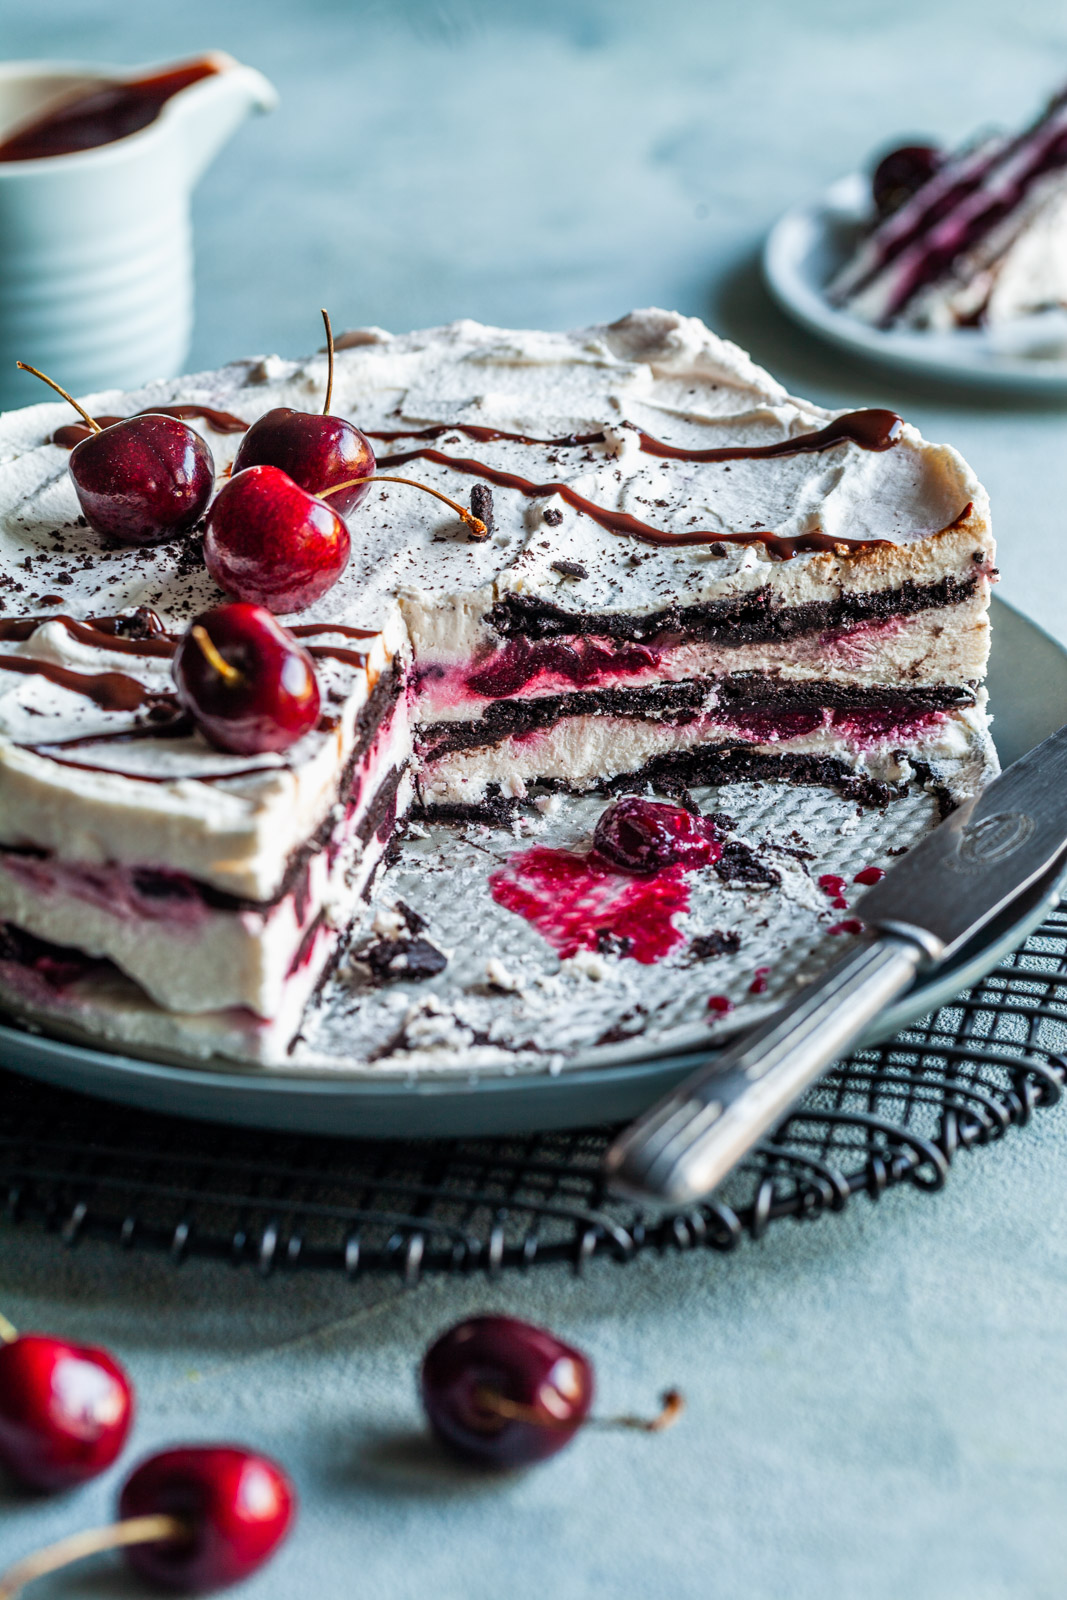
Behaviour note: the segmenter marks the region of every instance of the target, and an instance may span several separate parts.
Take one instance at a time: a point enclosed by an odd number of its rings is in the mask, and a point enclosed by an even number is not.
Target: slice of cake
[[[829,287],[829,298],[858,318],[876,325],[939,329],[978,325],[994,326],[1038,312],[1067,307],[1067,92],[1062,92],[1030,127],[1017,136],[985,136],[954,154],[920,146],[905,147],[886,156],[874,175],[875,200],[883,214]]]
[[[382,473],[413,477],[458,499],[472,494],[490,533],[480,540],[434,499],[384,481],[349,516],[353,557],[335,587],[288,624],[317,659],[325,712],[319,728],[283,755],[241,758],[215,752],[178,714],[170,672],[176,638],[194,616],[220,601],[194,537],[148,548],[108,547],[81,523],[66,467],[69,412],[51,402],[0,418],[0,920],[8,927],[0,963],[0,999],[20,1014],[149,1051],[280,1060],[408,802],[413,770],[418,807],[443,819],[510,818],[529,789],[682,792],[694,785],[769,779],[819,785],[879,807],[920,783],[950,805],[978,790],[995,766],[983,695],[993,554],[986,494],[961,458],[884,410],[836,414],[796,399],[698,321],[654,310],[572,334],[509,332],[466,323],[396,338],[372,329],[341,340],[331,405],[372,437]],[[97,414],[179,405],[209,437],[218,470],[231,458],[243,427],[273,407],[321,408],[327,362],[268,359],[89,401]]]
[[[210,747],[179,709],[170,672],[176,641],[154,612],[143,609],[118,617],[0,618],[0,703],[6,737],[0,751],[3,841],[0,845],[0,983],[28,1011],[55,1008],[53,946],[62,948],[64,1013],[75,1023],[86,999],[77,986],[90,976],[89,1004],[104,974],[114,993],[136,984],[125,1009],[158,1014],[155,1042],[166,1044],[184,1031],[214,1043],[222,1036],[253,1059],[285,1050],[344,930],[362,901],[411,794],[410,737],[400,658],[404,639],[395,623],[382,634],[313,623],[299,629],[315,661],[325,708],[316,729],[284,755],[234,756]]]

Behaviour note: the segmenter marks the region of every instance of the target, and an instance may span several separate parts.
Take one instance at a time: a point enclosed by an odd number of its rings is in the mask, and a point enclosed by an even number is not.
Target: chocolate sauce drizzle
[[[417,459],[426,459],[537,499],[556,495],[612,533],[624,534],[661,547],[681,547],[713,543],[764,544],[778,559],[791,560],[799,551],[836,551],[843,542],[818,531],[783,538],[761,528],[726,534],[716,530],[696,530],[676,533],[656,528],[628,513],[597,505],[561,481],[539,483],[470,458],[455,457],[426,446],[380,458],[378,467],[391,470]],[[890,410],[869,409],[840,416],[821,429],[764,446],[719,447],[701,450],[669,445],[636,428],[641,451],[656,457],[706,463],[785,457],[824,451],[842,443],[853,443],[870,452],[889,451],[901,439],[902,419]],[[390,442],[402,438],[431,439],[456,431],[480,442],[498,440],[560,448],[604,442],[604,432],[545,440],[476,425],[450,424],[405,433],[370,433],[370,437]],[[847,541],[848,553],[891,547],[889,540]]]
[[[375,638],[378,630],[358,628],[341,624],[322,623],[296,625],[287,630],[298,639],[307,639],[323,633],[336,633],[356,641]],[[337,660],[358,670],[365,668],[369,659],[366,653],[336,645],[308,645],[308,652],[314,658],[328,658]]]
[[[151,406],[131,415],[163,415],[183,420],[198,418],[205,420],[216,433],[233,434],[247,431],[249,423],[233,414],[204,405],[180,404]],[[84,423],[69,423],[56,429],[49,442],[64,448],[71,448],[91,436],[92,430]],[[103,414],[95,419],[103,429],[130,418]]]
[[[109,672],[98,674],[80,673],[51,662],[22,656],[0,655],[0,670],[42,676],[54,684],[85,696],[103,709],[116,712],[137,710],[144,702],[149,692],[138,680],[123,673]]]
[[[423,458],[536,499],[556,495],[606,529],[663,547],[681,547],[712,543],[763,544],[779,559],[788,560],[801,551],[835,551],[842,542],[817,530],[786,539],[761,528],[726,534],[713,529],[674,533],[654,527],[629,514],[597,505],[562,482],[538,483],[471,458],[456,457],[424,446],[379,458],[378,468],[393,469]],[[764,446],[713,447],[702,451],[668,444],[635,427],[641,451],[654,457],[703,464],[787,457],[823,451],[848,442],[871,452],[885,452],[898,443],[904,423],[893,411],[872,408],[842,415],[823,428]],[[545,439],[480,425],[454,423],[409,430],[366,430],[368,437],[388,443],[406,439],[432,440],[456,432],[481,443],[499,441],[552,448],[575,448],[605,442],[604,430]],[[196,406],[158,406],[150,410],[168,415],[203,416],[220,432],[246,431],[248,424],[230,414]],[[68,424],[55,431],[51,442],[70,446],[89,436],[90,430],[83,424]],[[849,553],[892,547],[887,539],[846,542]],[[122,419],[107,417],[98,419],[103,427]]]
[[[132,637],[119,632],[119,626],[128,618],[108,617],[77,619],[65,614],[57,614],[0,619],[0,641],[24,642],[46,623],[58,623],[76,640],[90,647],[115,653],[147,657],[167,658],[173,655],[176,647],[176,636],[166,632],[155,613],[149,613],[157,626],[148,628],[148,637]]]

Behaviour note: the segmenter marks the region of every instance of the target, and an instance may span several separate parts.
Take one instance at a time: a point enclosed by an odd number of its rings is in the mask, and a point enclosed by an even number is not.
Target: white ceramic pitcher
[[[146,127],[117,141],[69,154],[0,164],[0,408],[29,404],[43,397],[14,365],[18,358],[44,369],[75,394],[115,386],[127,387],[182,371],[192,327],[193,295],[190,197],[196,181],[216,151],[249,112],[272,109],[276,91],[260,73],[217,51],[205,57],[217,70],[173,95]],[[49,62],[0,62],[0,138],[76,92],[165,70]]]

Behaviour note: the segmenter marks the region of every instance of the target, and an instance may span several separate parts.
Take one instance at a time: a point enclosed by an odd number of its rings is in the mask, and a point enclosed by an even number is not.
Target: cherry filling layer
[[[460,662],[420,661],[414,676],[415,694],[426,705],[428,717],[468,702],[491,701],[520,694],[545,694],[573,687],[588,689],[625,682],[633,685],[723,674],[736,669],[729,663],[744,641],[710,642],[680,638],[677,631],[666,630],[652,641],[639,642],[595,634],[561,639],[540,639],[517,635],[499,647]],[[788,655],[795,663],[832,663],[847,670],[863,671],[886,640],[908,628],[908,617],[890,616],[827,632],[816,632],[793,641]]]
[[[591,850],[585,854],[540,846],[514,855],[488,881],[493,900],[507,910],[524,917],[565,960],[584,949],[653,964],[685,941],[685,935],[675,926],[675,916],[688,910],[690,899],[685,873],[720,859],[724,846],[713,819],[695,817],[681,808],[628,796],[608,807],[597,823]]]
[[[54,945],[5,923],[0,923],[0,966],[23,968],[50,991],[61,993],[90,974],[107,969],[111,963],[90,957],[77,949]]]

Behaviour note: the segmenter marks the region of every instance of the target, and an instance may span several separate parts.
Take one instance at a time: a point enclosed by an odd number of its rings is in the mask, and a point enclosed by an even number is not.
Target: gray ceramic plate
[[[979,388],[1047,396],[1067,396],[1067,314],[1058,311],[1022,318],[997,330],[960,329],[943,332],[875,328],[829,303],[825,287],[851,252],[867,211],[869,187],[866,179],[856,174],[839,180],[816,202],[790,210],[777,222],[764,243],[763,268],[768,287],[783,309],[817,336],[881,366]]]
[[[461,1071],[421,1079],[377,1076],[372,1069],[322,1076],[258,1070],[209,1070],[148,1062],[84,1048],[0,1027],[0,1058],[5,1066],[53,1083],[131,1105],[208,1120],[320,1133],[384,1137],[506,1133],[626,1119],[638,1113],[706,1058],[707,1051],[564,1069],[558,1074],[486,1072],[469,1077]],[[1060,726],[1067,714],[1067,653],[1037,627],[1002,602],[994,601],[992,658],[989,684],[1001,761],[1010,763]],[[888,1037],[979,979],[1031,932],[1058,898],[1059,877],[1038,886],[1007,915],[986,929],[949,967],[926,978],[880,1018],[865,1042]]]

